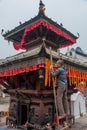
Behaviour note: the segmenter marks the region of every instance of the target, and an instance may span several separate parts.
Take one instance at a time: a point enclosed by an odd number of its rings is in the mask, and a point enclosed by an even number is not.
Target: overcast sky
[[[43,0],[43,2],[45,5],[46,11],[45,11],[47,16],[59,24],[62,23],[64,28],[65,28],[75,35],[77,36],[77,31],[80,35],[80,36],[78,40],[77,39],[77,44],[70,46],[71,49],[71,47],[75,48],[78,46],[82,48],[85,52],[86,54],[87,52],[87,0]],[[21,21],[23,23],[34,17],[38,14],[39,2],[39,0],[0,0],[0,31],[3,29],[6,31],[8,30],[12,30],[13,29],[19,25],[19,21]],[[8,41],[3,38],[0,33],[0,58],[5,58],[9,56],[11,56],[17,53],[19,53],[22,51],[17,51],[13,48],[12,43],[13,42],[8,43]],[[64,49],[60,51],[64,53],[66,49]]]

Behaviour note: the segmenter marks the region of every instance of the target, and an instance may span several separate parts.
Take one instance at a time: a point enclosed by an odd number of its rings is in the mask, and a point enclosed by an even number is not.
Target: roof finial
[[[42,1],[43,0],[40,0],[39,7],[39,14],[41,15],[45,15],[45,6]]]

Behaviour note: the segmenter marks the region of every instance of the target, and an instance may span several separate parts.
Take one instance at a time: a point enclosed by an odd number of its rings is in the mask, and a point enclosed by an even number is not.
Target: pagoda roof
[[[25,38],[28,33],[28,32],[34,34],[36,30],[35,31],[36,27],[38,31],[38,27],[40,30],[40,26],[43,26],[43,28],[41,29],[45,30],[43,29],[47,30],[47,32],[43,32],[43,34],[48,33],[48,35],[48,37],[51,37],[53,36],[53,40],[54,39],[56,40],[54,41],[53,41],[54,46],[55,45],[55,49],[56,48],[59,48],[71,45],[75,43],[76,43],[76,39],[79,38],[73,34],[61,25],[60,25],[56,22],[55,22],[50,18],[49,18],[44,14],[43,7],[44,6],[42,2],[41,0],[40,3],[39,11],[38,15],[33,18],[32,18],[24,23],[21,24],[17,27],[16,27],[10,31],[9,31],[4,34],[3,35],[4,38],[9,41],[11,41],[15,44],[13,44],[15,49],[19,49],[26,48],[23,44],[25,43]],[[43,38],[44,36],[39,37],[41,36],[39,36],[41,32],[38,35],[38,37]],[[51,36],[49,33],[48,32],[52,33],[51,34]],[[56,38],[54,38],[54,36],[55,34]],[[57,44],[54,44],[54,42],[56,42],[55,43]],[[48,40],[50,38],[46,39]],[[51,38],[50,42],[52,40]],[[31,31],[34,30],[33,32]],[[32,36],[35,37],[37,36]],[[36,33],[35,35],[37,35]],[[60,39],[62,40],[59,40]]]
[[[8,57],[4,59],[1,61],[0,62],[0,73],[7,71],[10,71],[12,68],[10,68],[10,64],[12,67],[13,65],[13,70],[21,68],[23,68],[23,64],[25,63],[26,60],[29,64],[27,65],[30,66],[31,66],[31,63],[29,63],[29,60],[31,61],[31,59],[35,58],[33,57],[37,57],[41,58],[39,56],[43,51],[44,50],[46,55],[50,58],[50,49],[43,45],[40,46],[30,51],[23,52],[10,57]],[[87,69],[87,64],[85,64],[74,58],[71,58],[61,53],[62,58],[65,62],[66,63],[70,64],[68,65],[77,66],[79,68],[83,69],[81,70]],[[57,52],[53,50],[52,51],[52,56],[54,60],[57,60],[58,58],[58,52]],[[44,60],[42,60],[41,63],[44,64]],[[22,64],[21,65],[21,61],[24,63]],[[36,63],[34,64],[32,65],[34,65],[38,64]],[[20,63],[20,67],[19,65]],[[18,75],[18,72],[17,73]]]
[[[0,62],[0,66],[14,62],[23,60],[28,58],[29,59],[32,57],[40,54],[41,51],[42,53],[42,49],[44,49],[46,54],[49,56],[50,56],[50,49],[43,45],[42,45],[38,47],[33,49],[33,50],[22,52],[13,56],[7,57],[6,58],[1,60]],[[69,62],[67,63],[72,63],[74,66],[74,64],[79,66],[86,67],[87,67],[87,64],[85,64],[82,62],[81,62],[77,59],[69,57],[61,53],[60,54],[63,60]],[[53,50],[52,51],[52,55],[53,59],[58,59],[58,52]]]
[[[38,15],[33,18],[32,18],[24,23],[22,24],[17,27],[16,27],[10,31],[8,31],[4,34],[3,35],[8,41],[10,37],[15,34],[21,31],[25,32],[24,31],[24,29],[30,25],[42,19],[42,20],[47,22],[59,29],[72,37],[76,39],[79,38],[73,34],[65,28],[57,23],[58,22],[54,22],[51,18],[48,18],[48,17],[44,15],[39,15],[38,13]]]

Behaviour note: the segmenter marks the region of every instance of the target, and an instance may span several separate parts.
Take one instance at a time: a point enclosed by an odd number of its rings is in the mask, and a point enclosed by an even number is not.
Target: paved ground
[[[74,125],[71,126],[73,127],[69,130],[87,130],[87,114],[85,115],[84,116],[77,119],[76,120]]]
[[[85,115],[84,116],[79,118],[75,120],[75,124],[71,126],[73,127],[70,128],[70,130],[87,130],[87,114]],[[7,129],[7,126],[5,124],[5,118],[1,118],[0,126],[0,130],[17,130],[19,129],[14,129],[10,128],[12,129]],[[3,127],[2,128],[2,126],[3,126]]]
[[[9,129],[5,126],[0,125],[0,130],[16,130],[14,129]],[[18,129],[17,128],[17,130],[18,130]]]

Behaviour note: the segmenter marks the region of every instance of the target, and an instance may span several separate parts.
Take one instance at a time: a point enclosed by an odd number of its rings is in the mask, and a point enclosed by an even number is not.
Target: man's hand
[[[50,69],[53,69],[53,65],[50,65]]]

